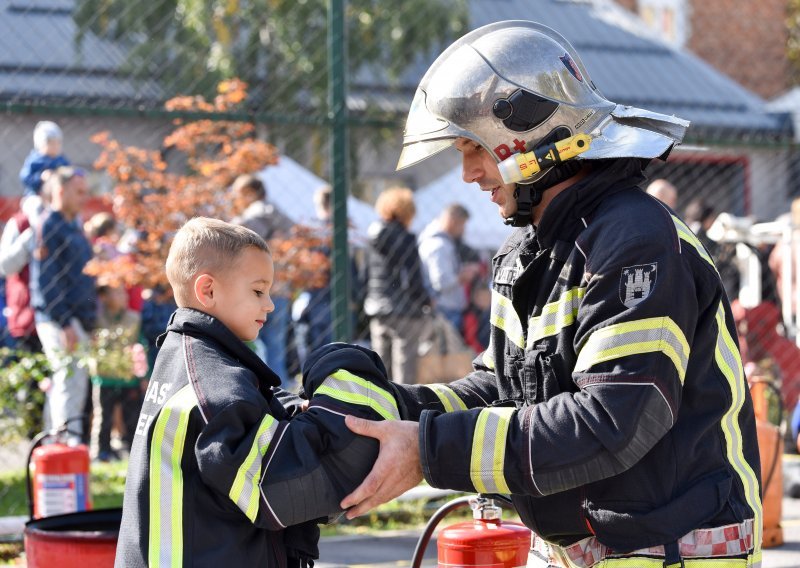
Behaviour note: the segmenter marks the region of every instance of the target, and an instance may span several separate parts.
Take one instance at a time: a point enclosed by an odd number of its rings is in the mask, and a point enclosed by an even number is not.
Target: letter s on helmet
[[[610,102],[597,91],[577,53],[565,38],[550,28],[530,21],[505,21],[487,25],[465,35],[444,51],[431,66],[421,81],[411,105],[404,134],[403,147],[397,169],[408,167],[447,148],[459,137],[471,138],[491,152],[498,162],[518,153],[580,133],[591,134],[591,148],[576,159],[599,159],[625,157],[647,158],[666,157],[673,146],[681,141],[689,123],[682,119]],[[547,172],[543,171],[523,182],[531,184]]]

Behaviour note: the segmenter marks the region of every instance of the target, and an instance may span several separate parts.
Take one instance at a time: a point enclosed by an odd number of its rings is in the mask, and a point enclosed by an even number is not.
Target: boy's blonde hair
[[[177,306],[182,307],[187,305],[191,296],[193,279],[200,273],[205,272],[221,274],[233,266],[241,253],[251,246],[270,254],[270,250],[263,238],[253,231],[245,227],[206,217],[196,217],[184,224],[176,234],[170,247],[166,263],[167,278],[172,286]]]

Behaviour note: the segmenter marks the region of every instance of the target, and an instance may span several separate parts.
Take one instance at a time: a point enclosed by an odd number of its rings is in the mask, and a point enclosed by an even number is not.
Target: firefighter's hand
[[[375,438],[380,442],[380,451],[372,470],[357,488],[341,502],[341,508],[347,509],[346,518],[352,519],[365,513],[377,506],[391,500],[422,482],[422,474],[418,442],[419,423],[410,421],[371,421],[348,415],[345,420],[347,426],[354,433]]]

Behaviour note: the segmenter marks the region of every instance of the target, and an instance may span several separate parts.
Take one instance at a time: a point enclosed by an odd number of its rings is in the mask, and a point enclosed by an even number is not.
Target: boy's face
[[[224,274],[213,275],[213,302],[205,307],[205,311],[218,319],[224,324],[242,341],[254,341],[267,319],[267,314],[275,309],[269,293],[274,279],[274,268],[271,256],[266,252],[254,247],[249,247],[240,254],[233,267]]]

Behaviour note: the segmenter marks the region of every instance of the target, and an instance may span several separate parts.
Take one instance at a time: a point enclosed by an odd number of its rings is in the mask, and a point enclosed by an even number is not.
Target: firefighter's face
[[[504,184],[495,159],[483,146],[467,138],[456,139],[455,147],[462,154],[462,177],[465,182],[479,184],[481,191],[489,192],[491,196],[491,201],[498,206],[500,215],[504,218],[511,217],[517,210],[517,203],[514,197],[515,184]]]
[[[210,304],[203,309],[221,321],[242,341],[251,341],[256,339],[261,329],[267,320],[267,315],[274,310],[274,305],[270,297],[270,291],[274,277],[274,268],[271,256],[266,252],[254,247],[250,247],[241,252],[233,267],[221,274],[213,274],[213,287]]]

